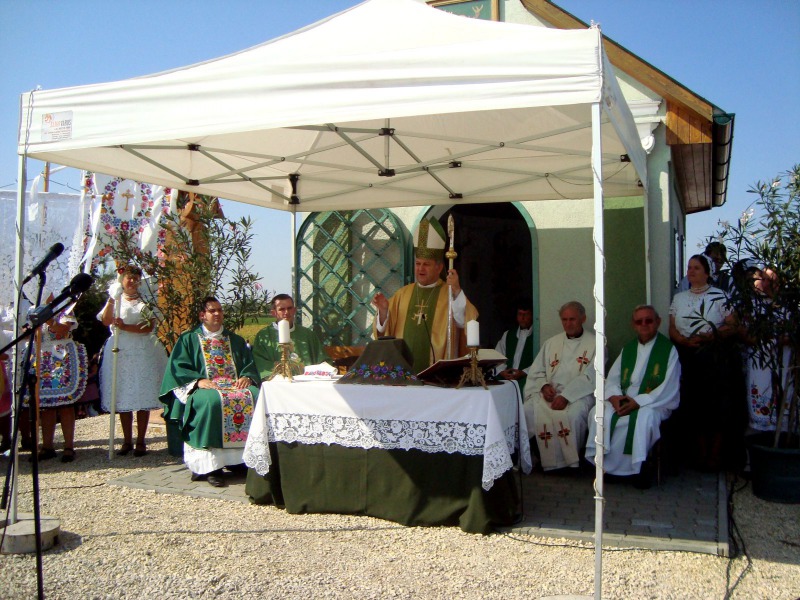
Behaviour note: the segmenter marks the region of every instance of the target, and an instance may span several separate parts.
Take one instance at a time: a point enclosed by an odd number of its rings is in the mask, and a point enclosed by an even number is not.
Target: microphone
[[[56,243],[51,247],[47,253],[36,265],[24,279],[21,285],[24,285],[38,275],[42,274],[46,269],[49,264],[59,256],[61,255],[64,250],[64,245],[60,243]]]
[[[91,286],[94,280],[92,276],[85,273],[80,273],[71,280],[69,285],[62,289],[58,296],[51,301],[48,305],[36,308],[28,314],[30,324],[35,327],[51,319],[63,306],[58,306],[68,299],[76,300]]]

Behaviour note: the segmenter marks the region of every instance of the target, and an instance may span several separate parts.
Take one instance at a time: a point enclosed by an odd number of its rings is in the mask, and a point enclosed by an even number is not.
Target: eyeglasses
[[[637,327],[644,324],[649,325],[654,323],[656,321],[652,318],[645,318],[641,319],[634,319],[634,323]]]

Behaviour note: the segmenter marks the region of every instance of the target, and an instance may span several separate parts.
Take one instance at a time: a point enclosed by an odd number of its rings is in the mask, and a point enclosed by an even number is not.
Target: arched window
[[[408,255],[407,234],[392,212],[381,209],[314,213],[307,218],[299,231],[296,246],[298,268],[296,298],[301,322],[313,328],[325,345],[364,345],[371,339],[374,310],[369,302],[377,289],[389,295],[407,282],[407,267],[411,262]]]

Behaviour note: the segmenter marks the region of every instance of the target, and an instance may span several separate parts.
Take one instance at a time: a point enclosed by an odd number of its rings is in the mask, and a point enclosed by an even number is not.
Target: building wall
[[[662,332],[667,333],[668,311],[676,279],[676,255],[681,251],[676,246],[676,234],[685,235],[685,218],[671,178],[670,151],[665,139],[665,101],[646,86],[624,73],[617,73],[618,83],[631,108],[648,155],[648,186],[646,206],[644,197],[605,199],[605,274],[607,354],[610,361],[615,358],[624,342],[631,338],[630,316],[633,306],[650,301],[662,316]],[[532,293],[539,317],[538,340],[544,340],[562,330],[558,317],[558,309],[565,301],[578,300],[587,308],[587,325],[592,329],[595,319],[594,283],[593,202],[590,198],[584,200],[523,202],[519,204],[529,215],[535,229],[534,251],[538,253],[538,271],[533,279],[539,285]],[[500,0],[500,13],[502,21],[550,27],[526,10],[518,0]],[[442,216],[449,206],[401,208],[393,211],[410,233],[424,216]],[[649,242],[649,278],[646,250]],[[413,280],[413,267],[406,280]]]

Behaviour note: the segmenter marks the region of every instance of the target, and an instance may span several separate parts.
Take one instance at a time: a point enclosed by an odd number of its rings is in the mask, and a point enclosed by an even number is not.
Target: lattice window
[[[377,289],[389,296],[411,279],[411,272],[407,273],[410,251],[406,245],[407,234],[394,215],[384,209],[317,213],[308,218],[302,226],[297,239],[298,266],[296,299],[301,320],[308,327],[310,323],[325,345],[364,345],[372,338],[372,323],[375,311],[369,302]]]

